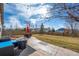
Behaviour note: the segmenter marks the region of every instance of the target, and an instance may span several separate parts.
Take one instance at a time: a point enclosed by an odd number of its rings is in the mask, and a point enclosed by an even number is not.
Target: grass
[[[79,38],[74,37],[70,37],[60,36],[51,35],[41,34],[34,34],[33,36],[41,40],[49,43],[52,44],[65,48],[70,49],[76,52],[79,52]]]

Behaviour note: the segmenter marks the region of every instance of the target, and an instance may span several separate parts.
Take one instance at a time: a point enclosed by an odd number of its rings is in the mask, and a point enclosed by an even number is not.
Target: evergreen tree
[[[55,30],[56,29],[52,28],[52,32],[55,32]]]
[[[43,33],[44,31],[44,26],[42,22],[40,29],[40,32]]]

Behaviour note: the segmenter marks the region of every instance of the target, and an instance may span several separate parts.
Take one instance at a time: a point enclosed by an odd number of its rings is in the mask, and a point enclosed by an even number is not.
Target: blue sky
[[[58,29],[64,27],[65,21],[60,19],[61,18],[52,18],[51,20],[49,19],[51,21],[47,21],[47,18],[46,20],[45,17],[50,17],[51,15],[48,11],[48,9],[52,7],[50,4],[46,4],[45,2],[45,4],[35,3],[31,4],[33,3],[19,4],[17,4],[13,3],[15,4],[10,3],[8,4],[4,4],[4,25],[6,28],[10,28],[11,27],[15,29],[17,27],[18,28],[22,28],[26,27],[27,22],[28,20],[31,24],[31,25],[35,26],[36,23],[38,28],[39,28],[41,23],[45,21],[46,21],[48,22],[45,22],[44,24],[46,28],[48,27]],[[64,15],[66,15],[65,13]]]

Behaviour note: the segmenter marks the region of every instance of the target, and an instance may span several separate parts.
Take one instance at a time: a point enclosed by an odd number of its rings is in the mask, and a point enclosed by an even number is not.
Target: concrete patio
[[[53,45],[50,44],[39,40],[34,37],[31,37],[28,41],[27,45],[28,45],[26,49],[23,50],[20,54],[20,56],[29,56],[27,55],[32,56],[79,56],[79,53],[75,52],[71,50],[60,47]],[[21,38],[22,38],[22,37],[21,36]]]

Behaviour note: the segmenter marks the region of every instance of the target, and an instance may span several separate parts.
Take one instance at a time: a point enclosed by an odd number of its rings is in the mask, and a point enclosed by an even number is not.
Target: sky
[[[23,3],[19,4],[13,3],[7,3],[5,4],[4,5],[4,15],[3,13],[4,17],[4,24],[5,28],[14,28],[12,29],[18,28],[22,28],[26,27],[27,23],[30,22],[31,23],[31,27],[35,27],[36,24],[38,28],[39,28],[42,22],[46,21],[48,22],[43,23],[45,24],[44,25],[45,28],[51,27],[49,28],[54,28],[56,30],[60,28],[63,28],[65,23],[65,21],[60,19],[61,18],[55,18],[53,19],[52,17],[51,21],[49,18],[50,21],[47,21],[48,19],[45,19],[45,17],[50,17],[51,15],[48,10],[53,7],[49,4],[43,3],[29,3],[23,4],[25,3],[21,4]],[[54,14],[53,12],[52,14]]]

